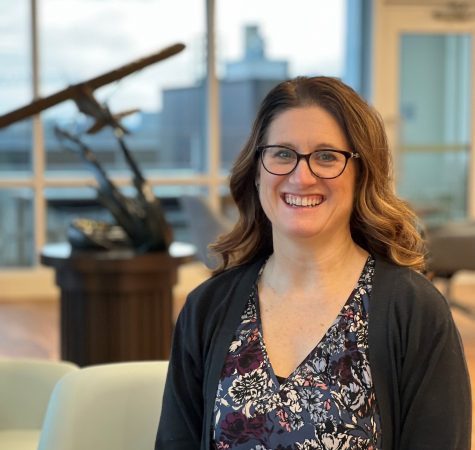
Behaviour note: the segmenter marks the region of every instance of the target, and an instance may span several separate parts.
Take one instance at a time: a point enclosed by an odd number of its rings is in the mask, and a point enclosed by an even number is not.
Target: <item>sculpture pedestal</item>
[[[41,256],[41,261],[44,265],[55,268],[56,274],[56,282],[61,291],[60,304],[61,327],[60,325],[61,358],[83,366],[94,364],[125,361],[168,359],[171,344],[172,328],[172,289],[177,281],[177,268],[179,264],[191,260],[194,254],[194,247],[187,244],[173,243],[169,252],[158,252],[139,255],[130,250],[110,251],[92,251],[72,252],[68,244],[51,244],[44,247]]]

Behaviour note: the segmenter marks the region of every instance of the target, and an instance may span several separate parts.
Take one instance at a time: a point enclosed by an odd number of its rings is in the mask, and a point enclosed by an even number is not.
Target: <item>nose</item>
[[[314,184],[317,178],[311,171],[309,165],[309,161],[304,158],[301,158],[293,172],[290,175],[289,181],[297,184],[302,185]]]

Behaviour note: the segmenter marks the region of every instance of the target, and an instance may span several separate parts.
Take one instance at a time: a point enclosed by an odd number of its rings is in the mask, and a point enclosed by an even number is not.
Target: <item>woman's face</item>
[[[344,171],[339,177],[332,179],[321,179],[312,174],[305,160],[301,159],[293,173],[284,176],[269,174],[259,162],[258,177],[260,202],[265,213],[272,224],[274,239],[285,238],[314,238],[326,243],[331,239],[350,236],[349,222],[353,207],[356,171],[355,161],[350,159]],[[290,108],[276,116],[268,130],[267,145],[282,145],[293,149],[302,154],[307,154],[319,149],[351,150],[342,130],[332,115],[322,108],[317,106]]]

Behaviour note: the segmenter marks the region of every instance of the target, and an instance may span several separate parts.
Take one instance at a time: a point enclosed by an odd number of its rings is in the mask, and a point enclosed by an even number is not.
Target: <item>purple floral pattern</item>
[[[230,345],[223,367],[215,401],[213,429],[213,448],[221,450],[302,450],[311,449],[334,450],[380,450],[382,438],[379,413],[372,381],[368,352],[368,309],[374,271],[374,259],[370,256],[352,294],[336,319],[322,339],[307,357],[285,381],[279,382],[268,359],[261,331],[258,309],[257,282],[254,287],[241,317],[241,322]]]

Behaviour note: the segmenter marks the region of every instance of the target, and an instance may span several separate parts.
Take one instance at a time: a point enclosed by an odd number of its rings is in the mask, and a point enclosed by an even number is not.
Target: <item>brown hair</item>
[[[320,106],[332,115],[343,131],[352,151],[360,153],[358,174],[356,183],[354,207],[350,221],[350,228],[353,240],[371,254],[379,256],[398,265],[410,267],[417,270],[425,270],[425,245],[418,229],[417,217],[407,204],[395,195],[393,185],[391,159],[383,123],[378,113],[371,107],[351,88],[338,79],[330,77],[298,77],[279,84],[271,90],[262,103],[258,112],[249,137],[233,166],[230,179],[230,191],[239,211],[239,218],[232,231],[222,236],[210,247],[221,259],[215,273],[272,253],[273,249],[271,224],[262,209],[255,186],[258,164],[256,153],[257,146],[265,144],[268,128],[278,114],[292,108],[307,106]]]

